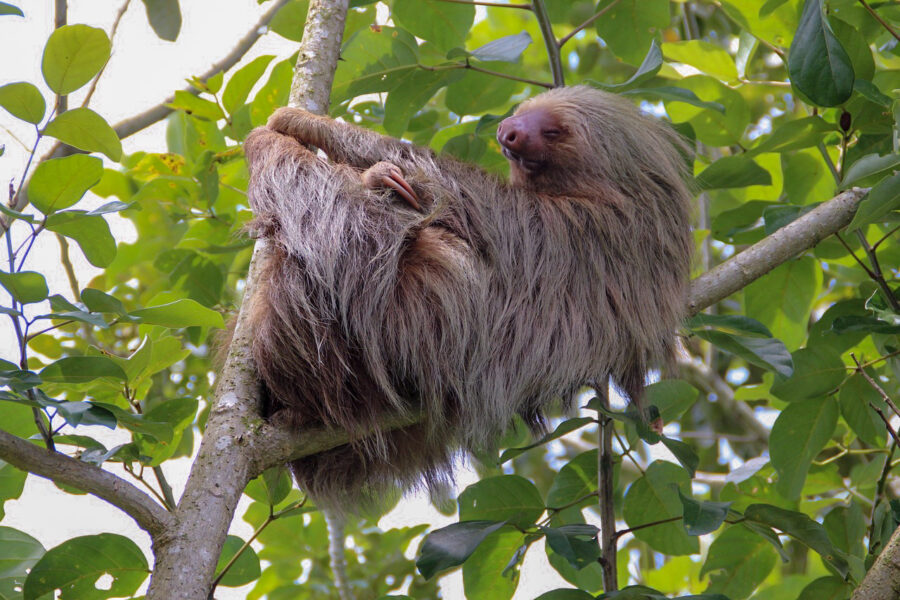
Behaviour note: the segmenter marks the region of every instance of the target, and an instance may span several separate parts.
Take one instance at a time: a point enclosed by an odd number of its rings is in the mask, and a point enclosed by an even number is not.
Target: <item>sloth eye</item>
[[[556,139],[562,135],[562,131],[558,129],[548,129],[542,131],[543,138],[552,139]]]

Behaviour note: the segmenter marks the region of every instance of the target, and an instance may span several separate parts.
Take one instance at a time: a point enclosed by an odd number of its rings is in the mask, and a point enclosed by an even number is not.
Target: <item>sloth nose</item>
[[[498,126],[497,138],[499,143],[508,149],[514,152],[521,151],[526,144],[527,140],[527,133],[521,128],[519,123],[511,118],[507,118]]]

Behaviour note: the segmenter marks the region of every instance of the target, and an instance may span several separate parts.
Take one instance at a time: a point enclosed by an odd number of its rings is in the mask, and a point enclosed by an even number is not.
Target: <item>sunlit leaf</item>
[[[81,24],[63,26],[54,30],[48,39],[44,49],[41,67],[45,81],[54,92],[64,95],[77,90],[93,78],[106,63],[110,56],[111,44],[105,32],[101,29]]]
[[[45,100],[36,86],[30,83],[24,82],[15,82],[0,87],[0,106],[16,117],[25,121],[36,124],[43,119],[46,108]]]
[[[63,113],[50,122],[44,130],[45,134],[54,137],[67,144],[89,152],[101,152],[116,162],[121,158],[122,150],[121,143],[116,133],[102,117],[88,108],[76,108]]]

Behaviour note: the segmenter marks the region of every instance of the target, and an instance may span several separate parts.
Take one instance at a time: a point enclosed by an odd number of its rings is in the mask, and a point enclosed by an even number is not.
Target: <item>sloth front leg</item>
[[[363,184],[366,188],[373,190],[380,190],[389,188],[393,190],[417,211],[421,211],[421,206],[418,197],[412,188],[407,182],[401,169],[391,162],[381,161],[364,171],[361,176]]]

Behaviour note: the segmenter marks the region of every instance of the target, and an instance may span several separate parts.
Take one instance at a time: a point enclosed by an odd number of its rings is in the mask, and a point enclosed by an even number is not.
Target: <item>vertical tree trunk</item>
[[[247,311],[242,307],[226,362],[220,376],[213,405],[200,448],[176,512],[176,524],[172,530],[160,536],[154,545],[155,565],[147,596],[148,600],[204,600],[208,598],[216,567],[237,503],[248,481],[258,474],[261,460],[253,443],[255,430],[261,424],[256,377],[248,347],[252,334],[246,327]],[[349,0],[311,0],[292,87],[290,104],[323,114],[328,109],[330,90],[337,64]],[[256,286],[259,265],[267,249],[262,244],[256,244],[244,297],[249,299]]]

